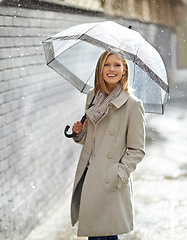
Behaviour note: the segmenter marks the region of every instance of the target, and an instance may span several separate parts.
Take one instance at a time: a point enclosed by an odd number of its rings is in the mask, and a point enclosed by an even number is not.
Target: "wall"
[[[41,42],[48,37],[59,31],[72,25],[81,23],[87,21],[91,21],[89,17],[80,16],[56,13],[45,11],[32,10],[16,8],[0,7],[0,21],[2,26],[0,33],[0,54],[1,58],[0,63],[0,165],[0,239],[6,239],[21,240],[44,218],[49,211],[63,203],[71,189],[75,165],[79,152],[79,147],[74,144],[72,140],[66,139],[63,134],[64,126],[72,123],[81,117],[85,106],[80,104],[84,101],[84,97],[68,83],[61,78],[56,73],[46,66],[45,59]],[[77,101],[79,98],[82,102]]]
[[[119,0],[106,0],[101,2],[103,2],[103,4],[104,12],[111,15],[117,15],[123,17],[125,17],[131,19],[138,19],[142,21],[152,23],[161,24],[173,27],[175,28],[177,25],[182,15],[184,4],[181,0],[132,0],[125,0],[127,1]]]
[[[92,14],[76,14],[20,8],[18,3],[18,7],[9,6],[0,6],[0,21],[1,25],[0,38],[0,239],[22,240],[28,235],[30,231],[48,216],[56,209],[63,204],[66,199],[70,197],[73,177],[80,149],[73,141],[65,138],[63,134],[64,126],[72,123],[81,117],[84,110],[84,106],[85,96],[81,95],[74,87],[64,80],[56,73],[46,66],[42,43],[43,40],[57,32],[74,25],[86,22],[104,21],[107,18],[102,16],[97,17]],[[162,54],[170,70],[170,56],[166,54],[170,51],[170,37],[169,28],[161,26],[151,25],[145,24],[141,22],[132,22],[117,18],[111,18],[126,26],[133,25],[133,28],[138,30],[153,44],[157,47]],[[163,34],[163,31],[165,38],[161,37]]]

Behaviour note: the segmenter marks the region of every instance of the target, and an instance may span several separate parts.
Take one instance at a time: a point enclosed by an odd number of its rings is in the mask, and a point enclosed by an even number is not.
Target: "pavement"
[[[135,230],[128,234],[120,236],[120,240],[182,240],[187,239],[187,220],[186,216],[187,208],[187,196],[186,192],[187,180],[187,111],[186,105],[187,103],[187,81],[180,83],[174,84],[170,91],[170,98],[166,107],[165,114],[161,116],[162,115],[146,114],[147,130],[147,140],[146,155],[144,159],[138,166],[134,176],[135,210]],[[25,240],[84,240],[88,238],[80,238],[76,237],[77,225],[73,229],[70,224],[69,210],[70,202],[70,195],[66,202],[49,217],[44,221],[35,229],[31,233]]]

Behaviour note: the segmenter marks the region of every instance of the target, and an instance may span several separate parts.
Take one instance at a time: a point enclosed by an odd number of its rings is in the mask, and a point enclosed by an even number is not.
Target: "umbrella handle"
[[[78,134],[74,132],[71,134],[69,134],[67,133],[70,127],[71,126],[67,125],[64,130],[64,133],[67,138],[72,138],[76,136]],[[80,122],[83,124],[86,118],[86,114],[81,118]],[[92,100],[88,107],[89,109],[91,107],[95,98],[95,95],[92,99]]]
[[[71,126],[67,125],[64,130],[64,133],[67,138],[72,138],[76,136],[78,134],[74,132],[71,134],[69,134],[67,133],[70,127]],[[80,122],[83,124],[86,118],[86,114],[81,118]]]
[[[64,130],[64,134],[67,138],[71,138],[75,137],[77,133],[73,132],[74,133],[70,134],[67,133],[70,127],[71,126],[67,125]]]

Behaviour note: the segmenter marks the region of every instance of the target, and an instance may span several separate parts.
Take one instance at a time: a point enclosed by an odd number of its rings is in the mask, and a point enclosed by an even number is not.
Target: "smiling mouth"
[[[114,77],[118,75],[115,74],[107,74],[108,77]]]

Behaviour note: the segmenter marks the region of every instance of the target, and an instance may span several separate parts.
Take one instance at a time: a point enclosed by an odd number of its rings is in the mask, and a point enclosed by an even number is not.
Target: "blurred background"
[[[71,140],[64,137],[63,131],[65,126],[79,120],[84,112],[85,95],[80,93],[71,85],[46,65],[42,42],[48,37],[64,29],[81,23],[111,20],[138,31],[158,50],[162,57],[166,67],[170,89],[170,96],[164,115],[146,114],[146,120],[147,124],[146,155],[134,174],[135,212],[135,230],[131,233],[121,236],[121,240],[182,240],[187,239],[187,196],[186,192],[187,180],[187,52],[187,0],[37,0],[0,0],[0,145],[0,240],[59,240],[86,239],[76,237],[76,225],[73,229],[70,224],[69,207],[73,180],[76,166],[81,148]]]

